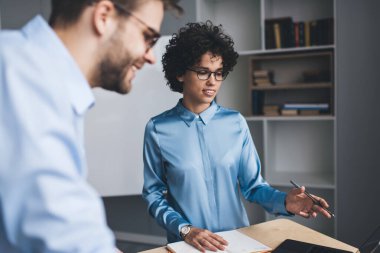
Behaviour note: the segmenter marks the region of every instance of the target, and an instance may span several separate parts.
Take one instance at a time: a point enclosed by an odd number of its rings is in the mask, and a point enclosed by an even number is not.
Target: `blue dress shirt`
[[[96,253],[115,252],[114,237],[106,224],[103,205],[99,197],[86,181],[87,171],[83,139],[83,118],[85,113],[94,103],[94,98],[89,85],[72,57],[51,28],[41,17],[37,16],[19,31],[1,31],[0,36],[0,212],[0,252],[8,253],[19,252],[59,252]]]
[[[210,107],[198,116],[185,108],[180,100],[174,108],[154,117],[147,123],[144,142],[144,179],[143,196],[148,203],[148,209],[150,213],[167,231],[168,241],[172,242],[180,240],[179,230],[182,225],[189,224],[215,232],[235,229],[249,225],[248,217],[239,195],[239,189],[246,200],[260,204],[269,212],[276,214],[289,215],[284,206],[286,194],[269,186],[260,174],[260,162],[247,123],[240,113],[220,106],[213,102]]]

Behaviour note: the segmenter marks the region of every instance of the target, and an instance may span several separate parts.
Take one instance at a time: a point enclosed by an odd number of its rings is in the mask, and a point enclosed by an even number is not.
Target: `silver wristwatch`
[[[185,225],[181,227],[180,230],[180,235],[182,239],[186,239],[185,238],[189,233],[191,229],[192,226],[190,225]]]

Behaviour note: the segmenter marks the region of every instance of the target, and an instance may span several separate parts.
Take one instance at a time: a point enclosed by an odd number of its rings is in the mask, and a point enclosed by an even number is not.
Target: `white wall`
[[[99,89],[94,90],[96,101],[96,105],[87,115],[85,125],[85,140],[89,172],[89,182],[104,196],[129,195],[141,194],[143,182],[143,159],[142,155],[144,130],[146,124],[151,117],[156,115],[175,106],[181,94],[172,92],[166,84],[162,70],[161,60],[165,45],[168,43],[169,37],[162,37],[154,49],[157,60],[156,65],[145,65],[143,69],[139,71],[133,83],[133,87],[131,93],[123,96],[113,92],[106,91]]]

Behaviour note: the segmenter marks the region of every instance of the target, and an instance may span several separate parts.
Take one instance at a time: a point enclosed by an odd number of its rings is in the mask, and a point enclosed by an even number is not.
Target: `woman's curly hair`
[[[167,84],[171,90],[182,93],[183,91],[183,84],[177,80],[177,76],[180,76],[184,74],[188,68],[193,66],[200,61],[201,58],[205,53],[210,52],[215,55],[221,56],[223,61],[223,71],[225,75],[232,71],[237,62],[238,55],[234,48],[234,43],[232,39],[229,35],[225,34],[221,25],[217,26],[213,25],[211,21],[208,21],[204,23],[189,23],[180,29],[179,32],[174,34],[166,47],[166,51],[162,58],[163,67],[163,71],[167,80]]]

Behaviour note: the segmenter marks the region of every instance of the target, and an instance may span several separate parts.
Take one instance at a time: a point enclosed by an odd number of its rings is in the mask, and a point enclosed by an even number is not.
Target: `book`
[[[252,114],[255,115],[260,115],[262,114],[262,110],[264,99],[264,95],[266,94],[262,91],[252,91]]]
[[[311,42],[310,29],[310,22],[306,21],[304,23],[304,32],[305,46],[307,47],[311,46]]]
[[[236,230],[232,230],[230,231],[219,232],[215,233],[222,237],[227,241],[228,241],[229,245],[227,246],[225,251],[217,251],[222,252],[228,253],[232,252],[241,253],[266,252],[269,252],[273,249],[252,238]],[[200,253],[197,249],[187,243],[183,241],[172,243],[167,244],[167,248],[170,252],[175,253]],[[208,253],[210,253],[214,251],[206,251]]]
[[[334,43],[334,19],[332,18],[323,18],[325,19],[320,19],[311,21],[310,28],[311,45],[329,45]]]
[[[274,84],[267,78],[257,78],[255,79],[254,80],[254,85],[259,86],[269,86]]]
[[[310,22],[310,40],[311,46],[315,46],[318,45],[316,32],[317,26],[317,22],[318,21],[314,20]]]
[[[281,109],[281,115],[286,116],[297,116],[298,114],[298,110],[296,109]]]
[[[298,22],[298,26],[299,32],[298,31],[299,37],[299,45],[300,47],[304,47],[305,45],[305,23],[303,22]]]
[[[299,114],[303,116],[311,116],[320,115],[320,111],[318,110],[299,110]]]
[[[281,114],[279,112],[280,106],[276,105],[264,105],[263,108],[263,114],[266,116],[277,116]]]
[[[294,27],[293,31],[294,29],[294,41],[295,45],[293,46],[298,47],[299,47],[299,26],[298,22],[295,22],[293,26]]]
[[[273,27],[274,31],[275,44],[275,48],[281,48],[282,43],[281,38],[280,24],[278,23],[274,23]]]
[[[271,20],[265,20],[265,48],[267,49],[271,49],[275,48],[274,34],[273,25]]]
[[[325,110],[329,109],[329,104],[327,103],[294,103],[283,104],[283,109],[288,109],[305,110],[309,109],[312,110]]]

